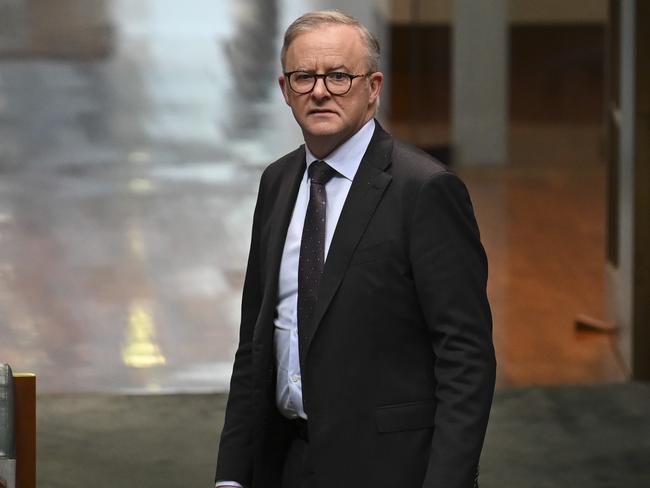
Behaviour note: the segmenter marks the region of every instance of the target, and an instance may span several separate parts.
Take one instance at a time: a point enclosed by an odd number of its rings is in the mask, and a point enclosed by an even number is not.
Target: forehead
[[[287,50],[286,60],[287,66],[293,69],[298,68],[314,68],[327,65],[335,65],[356,66],[367,58],[367,49],[363,42],[360,31],[356,27],[347,25],[326,25],[300,34],[292,41]]]

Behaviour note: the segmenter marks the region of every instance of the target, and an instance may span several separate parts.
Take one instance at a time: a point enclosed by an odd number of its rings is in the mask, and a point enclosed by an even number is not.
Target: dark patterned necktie
[[[324,264],[324,254],[326,215],[326,194],[325,185],[337,172],[324,161],[316,161],[308,167],[308,173],[310,180],[310,193],[308,206],[305,218],[301,242],[299,261],[298,280],[298,329],[306,323],[312,314],[317,299],[318,287]]]

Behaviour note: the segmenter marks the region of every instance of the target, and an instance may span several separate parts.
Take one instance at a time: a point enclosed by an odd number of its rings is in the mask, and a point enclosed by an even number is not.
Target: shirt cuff
[[[243,488],[244,487],[240,484],[236,482],[232,481],[220,481],[216,482],[215,488],[218,488],[224,486],[235,486],[241,488]]]

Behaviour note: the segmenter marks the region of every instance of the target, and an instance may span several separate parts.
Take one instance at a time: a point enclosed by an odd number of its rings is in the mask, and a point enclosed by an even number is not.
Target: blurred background
[[[493,311],[499,391],[542,385],[608,385],[650,380],[650,9],[643,0],[329,0],[0,0],[0,359],[16,370],[36,373],[44,407],[69,395],[225,393],[238,337],[240,296],[259,175],[266,165],[303,142],[277,85],[281,36],[291,20],[315,8],[341,8],[359,18],[381,38],[386,83],[379,120],[391,133],[432,153],[459,173],[470,189],[490,264],[489,294]]]

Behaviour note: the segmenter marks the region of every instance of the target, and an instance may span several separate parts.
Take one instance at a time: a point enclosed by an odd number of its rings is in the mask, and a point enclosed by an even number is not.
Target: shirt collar
[[[333,151],[323,160],[340,174],[352,182],[373,135],[375,127],[375,123],[374,119],[370,119],[366,124],[351,137],[340,146]],[[320,160],[313,155],[305,144],[306,154],[306,161],[307,167],[315,161]]]

